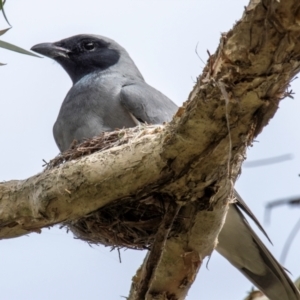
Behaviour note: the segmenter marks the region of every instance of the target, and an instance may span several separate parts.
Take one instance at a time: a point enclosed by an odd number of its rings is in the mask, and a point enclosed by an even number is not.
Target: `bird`
[[[73,86],[68,93],[63,103],[53,129],[54,138],[61,152],[68,149],[73,140],[81,141],[85,138],[96,136],[105,131],[111,131],[117,128],[134,127],[141,121],[150,124],[159,124],[171,119],[177,110],[177,105],[164,95],[146,83],[141,74],[128,54],[126,50],[110,39],[89,35],[80,35],[52,44],[42,44],[34,46],[32,50],[53,58],[66,70],[73,82]]]
[[[79,142],[87,138],[91,138],[103,132],[112,131],[118,128],[124,128],[134,127],[141,123],[154,124],[160,124],[170,121],[178,109],[177,105],[166,96],[145,82],[142,75],[126,50],[114,40],[103,36],[90,34],[80,34],[52,43],[43,43],[33,46],[31,50],[54,60],[63,67],[71,79],[73,83],[62,104],[56,121],[53,127],[53,133],[56,144],[61,152],[68,150],[74,140]],[[243,212],[253,220],[262,232],[268,237],[262,226],[238,193],[235,191],[236,202],[230,204],[225,222],[219,235],[216,250],[223,256],[271,300],[300,300],[299,292],[287,274],[285,270],[274,257],[254,231],[249,224]]]

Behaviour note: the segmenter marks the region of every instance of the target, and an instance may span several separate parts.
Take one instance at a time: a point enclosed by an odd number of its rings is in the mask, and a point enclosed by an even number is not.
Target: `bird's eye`
[[[95,49],[95,44],[92,42],[87,42],[83,43],[83,49],[89,51],[91,51]]]

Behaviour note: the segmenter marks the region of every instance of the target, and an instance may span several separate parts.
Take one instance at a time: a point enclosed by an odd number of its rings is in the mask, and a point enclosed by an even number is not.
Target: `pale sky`
[[[54,1],[26,0],[6,1],[6,13],[13,28],[0,39],[16,44],[27,49],[38,43],[56,41],[79,33],[90,33],[104,35],[115,40],[128,50],[147,82],[168,96],[179,105],[186,100],[197,76],[201,73],[204,65],[195,52],[195,48],[203,61],[207,61],[207,50],[213,53],[217,47],[221,33],[229,30],[242,15],[246,0],[194,0],[135,0],[106,1],[94,0],[79,1],[75,0]],[[142,262],[145,252],[128,250],[121,251],[122,263],[118,261],[118,253],[102,246],[90,247],[57,227],[43,230],[42,234],[35,233],[19,238],[0,241],[0,279],[1,299],[16,300],[47,300],[120,299],[128,294],[132,277]],[[43,159],[49,160],[59,153],[52,135],[52,128],[63,100],[71,85],[70,79],[58,64],[47,58],[41,59],[30,57],[0,49],[0,61],[8,65],[0,68],[0,134],[2,141],[0,149],[0,180],[23,179],[42,171]],[[300,140],[298,132],[300,125],[300,92],[299,79],[292,83],[295,99],[284,99],[276,115],[248,152],[248,161],[290,153],[294,156],[293,160],[269,166],[244,169],[236,185],[237,190],[263,223],[264,205],[271,200],[300,194],[299,178],[300,168]],[[210,299],[242,300],[253,285],[221,256],[214,252],[207,266],[205,261],[186,300]],[[271,224],[265,227],[275,246],[265,243],[278,259],[287,236],[299,217],[299,210],[283,207],[272,211]],[[300,275],[300,261],[297,254],[300,244],[300,233],[291,247],[285,266],[292,272],[294,279]],[[0,30],[8,27],[1,17]]]

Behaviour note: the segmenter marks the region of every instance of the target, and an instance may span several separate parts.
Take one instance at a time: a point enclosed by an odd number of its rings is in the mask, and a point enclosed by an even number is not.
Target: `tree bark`
[[[133,135],[127,144],[90,155],[79,160],[68,162],[51,170],[45,171],[26,180],[0,183],[0,238],[10,238],[40,230],[40,228],[79,218],[115,201],[122,203],[123,199],[130,197],[138,200],[155,192],[169,195],[173,199],[175,205],[181,205],[182,230],[176,237],[160,240],[164,251],[159,251],[150,277],[146,270],[147,261],[151,255],[147,256],[143,265],[134,277],[129,299],[137,299],[144,279],[148,277],[145,299],[184,299],[195,278],[203,259],[213,251],[230,203],[234,183],[240,171],[241,164],[245,157],[246,149],[273,117],[281,100],[292,93],[288,92],[289,83],[300,70],[300,2],[296,0],[277,1],[273,0],[253,0],[245,9],[244,15],[229,32],[222,34],[219,46],[215,54],[209,56],[208,63],[190,95],[188,100],[179,110],[171,123],[160,127],[153,127],[127,132]]]

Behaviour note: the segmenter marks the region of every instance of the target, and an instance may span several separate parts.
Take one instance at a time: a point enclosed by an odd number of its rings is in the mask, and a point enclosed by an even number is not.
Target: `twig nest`
[[[117,203],[106,206],[80,219],[69,222],[65,224],[69,230],[73,232],[76,237],[91,244],[101,244],[106,246],[110,246],[114,248],[120,248],[124,247],[134,249],[149,249],[154,240],[158,228],[166,212],[167,207],[169,204],[169,197],[164,197],[161,195],[154,195],[138,201],[132,199],[122,200],[122,204]]]
[[[68,221],[62,225],[69,230],[78,238],[91,244],[100,244],[114,248],[149,249],[154,240],[156,233],[169,205],[170,197],[166,195],[158,194],[154,194],[145,198],[141,199],[128,198],[106,206],[86,216],[76,220]],[[128,143],[130,139],[138,138],[144,135],[157,133],[163,130],[163,126],[142,125],[137,127],[125,129],[117,130],[113,132],[105,132],[91,139],[87,139],[80,143],[74,141],[69,150],[59,155],[48,163],[46,163],[46,169],[52,169],[68,161],[81,158],[97,151],[102,151]],[[172,230],[172,235],[176,234]]]

